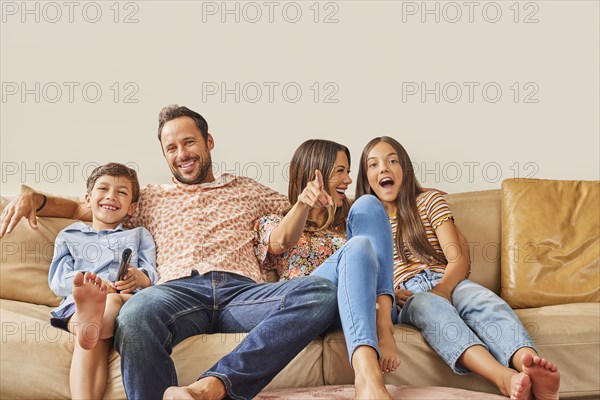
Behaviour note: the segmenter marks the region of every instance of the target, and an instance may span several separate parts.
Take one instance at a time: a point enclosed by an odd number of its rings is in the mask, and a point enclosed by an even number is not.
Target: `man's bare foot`
[[[546,360],[534,355],[527,353],[522,356],[523,372],[531,377],[532,385],[532,394],[536,400],[559,400],[560,376],[557,366]]]
[[[510,392],[509,396],[511,400],[531,400],[531,380],[529,376],[522,372],[521,373],[513,374],[510,379]]]
[[[76,319],[78,326],[74,328],[77,333],[79,345],[84,349],[89,350],[95,347],[100,337],[101,323],[105,308],[107,293],[107,288],[106,284],[102,282],[101,278],[90,272],[86,272],[85,276],[79,272],[75,276],[73,282],[73,294],[76,310]]]
[[[167,388],[163,395],[163,400],[193,400],[195,399],[189,391],[188,387],[174,387],[176,386]]]
[[[379,362],[381,370],[384,373],[392,372],[398,368],[400,364],[400,356],[398,351],[396,345],[393,335],[393,328],[383,330],[378,336],[379,342],[380,358]]]
[[[163,393],[163,400],[221,400],[227,395],[223,382],[218,378],[209,376],[201,379],[185,387],[170,387]]]

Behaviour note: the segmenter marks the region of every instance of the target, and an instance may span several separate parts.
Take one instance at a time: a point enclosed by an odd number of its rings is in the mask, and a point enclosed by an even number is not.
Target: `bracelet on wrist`
[[[36,213],[40,212],[45,206],[47,201],[47,196],[44,194],[40,194],[43,196],[43,200],[40,206],[36,209]]]

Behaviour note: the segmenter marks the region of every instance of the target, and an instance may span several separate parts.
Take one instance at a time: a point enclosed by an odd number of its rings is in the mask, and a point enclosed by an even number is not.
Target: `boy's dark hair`
[[[200,132],[206,144],[208,137],[208,125],[206,120],[198,113],[184,106],[180,106],[176,104],[172,104],[164,107],[159,114],[158,139],[161,141],[162,130],[165,123],[180,117],[189,117],[193,119]]]
[[[112,162],[96,167],[87,179],[87,190],[90,195],[97,180],[102,176],[124,177],[131,182],[132,190],[132,200],[135,204],[139,200],[140,188],[136,171],[122,164]]]

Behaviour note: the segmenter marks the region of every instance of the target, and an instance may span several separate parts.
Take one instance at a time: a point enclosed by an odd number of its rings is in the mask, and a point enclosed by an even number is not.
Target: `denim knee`
[[[302,299],[301,302],[305,302],[304,305],[316,309],[320,309],[326,320],[331,321],[337,312],[337,286],[328,279],[320,276],[310,275],[312,276],[306,277],[308,284],[303,287],[297,287],[301,294],[308,294],[309,300]]]
[[[115,346],[118,350],[124,340],[136,338],[142,338],[146,335],[154,335],[158,330],[157,328],[161,325],[159,321],[159,310],[151,306],[144,299],[143,293],[138,293],[125,303],[115,321]]]
[[[363,214],[382,213],[387,219],[387,214],[383,205],[380,200],[376,197],[372,195],[363,195],[356,200],[352,205],[349,214],[348,218],[350,219],[355,213]]]
[[[370,239],[364,236],[354,236],[348,240],[344,246],[344,250],[348,255],[355,256],[373,257],[376,262],[377,258],[373,248]]]
[[[449,301],[431,292],[419,292],[412,295],[405,303],[401,315],[402,319],[402,323],[408,323],[415,324],[419,328],[423,321],[429,321],[432,317],[431,310],[438,310],[452,306]]]

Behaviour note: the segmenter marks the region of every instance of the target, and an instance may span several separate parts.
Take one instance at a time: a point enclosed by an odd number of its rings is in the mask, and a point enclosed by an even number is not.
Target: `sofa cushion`
[[[56,307],[62,299],[52,292],[48,284],[48,270],[53,257],[54,247],[54,241],[59,231],[74,222],[73,220],[41,217],[38,221],[38,230],[32,230],[26,218],[20,221],[10,234],[3,236],[0,240],[1,255],[0,272],[0,298],[21,301],[35,304],[46,305]]]
[[[493,291],[497,294],[500,294],[501,216],[501,190],[496,190],[452,194],[445,196],[449,206],[455,217],[456,225],[464,235],[468,242],[471,261],[471,271],[470,279]]]
[[[0,398],[29,399],[70,398],[69,381],[69,372],[72,354],[76,337],[65,331],[54,328],[49,323],[51,307],[8,300],[0,300],[0,314],[2,330],[2,341],[0,345]],[[200,335],[189,338],[174,348],[173,357],[180,385],[190,384],[219,359],[235,348],[246,334],[213,334],[211,335]],[[267,387],[267,389],[290,387],[318,386],[323,384],[322,361],[322,340],[318,339],[312,342],[299,354],[290,363]],[[126,397],[122,383],[119,356],[113,349],[109,356],[108,374],[105,399],[122,399]],[[265,353],[265,363],[270,356]]]
[[[505,180],[502,185],[502,218],[503,240],[501,271],[502,275],[502,297],[514,308],[524,308],[558,304],[600,301],[600,184],[595,181],[521,180]]]
[[[49,322],[51,308],[46,306],[1,299],[0,304],[0,315],[2,330],[2,340],[0,344],[0,399],[49,399],[70,398],[69,381],[69,372],[75,337],[67,332],[52,327]]]
[[[576,303],[537,308],[516,310],[518,316],[528,331],[540,355],[557,364],[561,373],[560,398],[577,398],[600,395],[600,378],[597,367],[600,363],[600,303]],[[394,325],[394,336],[401,360],[401,365],[395,372],[385,374],[385,382],[389,384],[420,386],[447,386],[491,393],[499,393],[496,387],[478,375],[472,374],[463,376],[455,375],[451,370],[424,340],[421,334],[416,328],[406,325]],[[335,332],[327,335],[324,340],[323,366],[325,383],[329,385],[350,384],[354,382],[354,374],[349,364],[344,338],[342,332]],[[501,334],[514,335],[516,331],[509,331]]]

